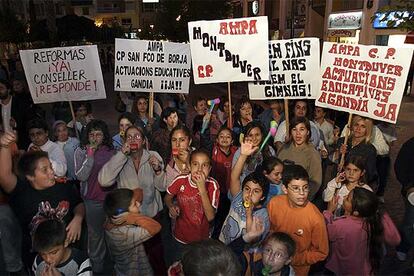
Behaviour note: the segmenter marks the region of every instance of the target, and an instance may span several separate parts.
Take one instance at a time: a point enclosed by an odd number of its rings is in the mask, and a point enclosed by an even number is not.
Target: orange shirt
[[[287,195],[280,195],[272,198],[267,206],[270,222],[270,230],[273,232],[283,232],[288,234],[296,241],[296,251],[292,261],[292,267],[294,268],[296,275],[307,275],[311,265],[323,260],[327,257],[329,250],[328,237],[325,222],[323,216],[319,211],[316,206],[308,202],[305,207],[297,208],[292,208],[289,204]]]

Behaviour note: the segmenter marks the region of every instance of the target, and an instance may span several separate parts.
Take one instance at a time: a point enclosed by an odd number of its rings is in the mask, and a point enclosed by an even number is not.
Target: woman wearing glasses
[[[147,150],[147,140],[142,129],[135,126],[131,126],[125,131],[123,147],[101,168],[98,179],[101,187],[109,187],[116,183],[118,188],[127,188],[133,190],[135,199],[141,203],[140,211],[144,215],[160,221],[161,212],[163,208],[163,204],[160,192],[165,191],[164,182],[164,165],[161,157],[157,152],[153,151]],[[163,267],[162,255],[162,251],[160,235],[156,235],[151,239],[144,243],[151,264],[156,275],[159,267]],[[127,221],[127,216],[123,216],[118,219],[120,223]]]
[[[100,120],[93,120],[87,124],[85,131],[82,134],[80,146],[75,151],[75,174],[77,178],[81,183],[81,195],[85,203],[86,215],[86,219],[88,230],[88,248],[89,256],[91,260],[94,273],[104,273],[104,264],[110,262],[105,262],[105,257],[109,256],[106,250],[103,225],[105,221],[106,216],[103,209],[103,203],[108,189],[103,189],[98,182],[98,175],[103,165],[109,161],[115,153],[112,144],[112,140],[107,127],[106,123]]]
[[[286,163],[292,162],[305,168],[309,175],[310,181],[310,190],[309,199],[313,200],[321,185],[322,179],[322,172],[321,159],[320,155],[313,145],[309,140],[311,136],[311,129],[309,120],[304,117],[295,117],[290,123],[289,128],[289,132],[291,136],[290,143],[283,146],[278,154],[278,158]]]

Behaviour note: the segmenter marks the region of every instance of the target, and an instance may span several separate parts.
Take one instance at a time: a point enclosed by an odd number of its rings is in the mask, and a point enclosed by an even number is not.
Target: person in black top
[[[16,140],[16,135],[11,132],[7,132],[0,136],[0,185],[3,190],[11,196],[9,202],[19,221],[23,232],[23,258],[26,265],[31,265],[34,257],[30,252],[31,243],[29,226],[32,219],[41,207],[48,203],[52,208],[56,208],[60,204],[68,204],[68,212],[63,219],[67,226],[67,233],[68,241],[72,243],[80,239],[82,224],[85,214],[84,205],[78,193],[72,185],[64,183],[56,183],[54,173],[46,152],[40,151],[25,153],[21,158],[18,164],[19,176],[13,173],[11,151],[10,147]]]

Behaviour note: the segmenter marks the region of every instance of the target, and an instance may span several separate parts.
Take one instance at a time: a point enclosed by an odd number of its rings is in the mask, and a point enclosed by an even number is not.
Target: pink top
[[[332,212],[324,211],[324,216],[327,221],[327,227],[330,246],[330,253],[325,267],[338,275],[371,275],[371,266],[369,260],[369,254],[367,244],[367,233],[363,227],[363,219],[352,216],[345,216],[334,219]],[[384,242],[389,245],[394,246],[398,245],[401,239],[398,231],[392,220],[387,213],[384,213],[382,220],[384,231]]]

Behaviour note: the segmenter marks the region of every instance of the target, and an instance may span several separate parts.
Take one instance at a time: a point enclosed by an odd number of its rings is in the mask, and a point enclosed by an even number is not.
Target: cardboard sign
[[[302,39],[278,40],[269,42],[269,47],[268,51],[269,57],[270,77],[270,81],[250,82],[248,86],[250,99],[260,100],[273,99],[283,99],[316,98],[318,89],[319,81],[314,72],[319,72],[319,58],[320,54],[319,47],[319,38],[300,38]]]
[[[190,46],[188,44],[159,41],[116,39],[115,44],[115,91],[145,92],[166,93],[188,93],[191,68]]]
[[[20,55],[28,84],[34,103],[46,103],[64,101],[75,101],[101,99],[106,98],[105,90],[97,47],[95,44],[88,46],[80,46],[70,47],[50,48],[31,50],[20,50]]]
[[[189,35],[192,58],[194,80],[195,84],[239,81],[250,81],[269,80],[268,55],[268,24],[267,17],[253,17],[251,18],[244,18],[209,21],[197,21],[188,23]]]
[[[318,106],[344,111],[375,119],[392,123],[396,123],[410,65],[413,50],[408,48],[397,48],[385,46],[371,46],[333,43],[325,41],[324,45],[321,64],[321,82],[316,104]]]

